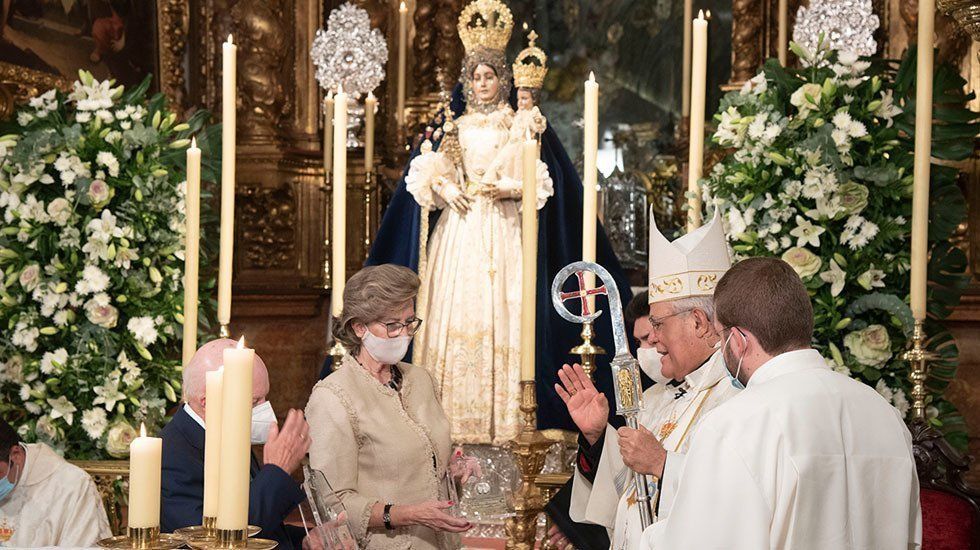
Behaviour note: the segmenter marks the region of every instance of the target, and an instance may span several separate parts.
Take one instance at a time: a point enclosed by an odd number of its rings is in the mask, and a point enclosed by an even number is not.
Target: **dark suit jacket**
[[[205,430],[181,407],[162,431],[161,531],[170,533],[179,528],[202,524],[204,473],[204,452]],[[258,537],[277,540],[280,549],[300,548],[303,534],[302,529],[283,525],[283,520],[307,497],[298,483],[279,467],[274,465],[259,466],[253,456],[249,500],[249,523],[263,529]]]

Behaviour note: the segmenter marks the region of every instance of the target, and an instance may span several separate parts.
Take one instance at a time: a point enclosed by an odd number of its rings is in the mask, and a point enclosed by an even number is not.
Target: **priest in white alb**
[[[809,296],[799,277],[787,263],[775,258],[752,258],[736,263],[715,288],[716,329],[724,335],[723,353],[732,382],[747,388],[708,415],[692,441],[669,516],[645,530],[642,548],[655,549],[876,549],[918,548],[922,542],[919,491],[910,435],[899,412],[870,387],[831,369],[811,344],[814,320]],[[668,455],[663,448],[656,448],[657,468]]]
[[[716,283],[730,266],[730,258],[721,220],[716,216],[710,223],[672,242],[668,241],[652,222],[650,230],[649,309],[651,328],[650,338],[656,348],[639,348],[638,357],[642,370],[657,383],[644,392],[639,431],[624,427],[617,430],[607,424],[609,403],[579,366],[566,366],[558,373],[562,383],[555,388],[568,407],[571,416],[582,433],[571,498],[570,516],[574,521],[601,525],[608,528],[612,549],[637,548],[642,536],[638,502],[631,481],[630,469],[645,474],[654,474],[651,458],[655,448],[667,448],[671,454],[653,499],[653,514],[663,517],[669,507],[678,474],[682,470],[685,452],[702,419],[713,409],[738,392],[727,380],[719,348],[720,336],[713,324],[712,294]]]

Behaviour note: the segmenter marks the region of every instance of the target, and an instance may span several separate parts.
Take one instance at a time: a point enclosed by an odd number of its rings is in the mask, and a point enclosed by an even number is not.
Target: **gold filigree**
[[[459,18],[457,29],[466,52],[471,52],[481,48],[496,51],[501,51],[505,50],[513,29],[513,16],[508,7],[499,0],[475,0],[464,8]]]
[[[534,44],[538,36],[536,32],[532,30],[528,35],[529,45],[518,54],[512,67],[515,86],[519,88],[526,88],[541,89],[547,72],[547,57],[544,51]]]
[[[717,283],[718,276],[715,274],[701,274],[697,280],[696,285],[699,290],[706,291],[712,291],[716,287]]]
[[[620,369],[617,374],[617,384],[619,391],[619,398],[622,408],[627,409],[633,409],[636,405],[636,399],[633,382],[630,372],[626,369]]]
[[[679,277],[675,277],[668,279],[662,279],[659,281],[651,281],[650,288],[650,295],[679,294],[684,291],[684,285],[683,280]]]

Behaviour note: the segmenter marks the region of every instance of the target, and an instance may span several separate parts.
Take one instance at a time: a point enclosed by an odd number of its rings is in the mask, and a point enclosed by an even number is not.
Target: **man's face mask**
[[[744,358],[744,354],[738,359],[735,373],[733,374],[730,369],[730,363],[728,345],[733,335],[737,332],[742,339],[744,344],[747,346],[747,339],[744,334],[736,328],[732,328],[727,339],[725,341],[723,348],[722,356],[725,362],[726,373],[733,387],[740,390],[745,389],[745,385],[738,379],[742,362]]]
[[[12,460],[8,459],[8,471],[6,476],[0,479],[0,502],[6,499],[20,481],[22,472],[20,466],[14,463]],[[16,476],[14,473],[16,470]]]
[[[269,401],[265,401],[252,408],[251,433],[251,443],[256,445],[265,444],[268,439],[268,435],[272,425],[277,422],[274,411]]]
[[[654,348],[647,348],[641,347],[637,349],[637,357],[640,368],[650,379],[659,384],[668,384],[672,379],[662,374],[662,355]]]

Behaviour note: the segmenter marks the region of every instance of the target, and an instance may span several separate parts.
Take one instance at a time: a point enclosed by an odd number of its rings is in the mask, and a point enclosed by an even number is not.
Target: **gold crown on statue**
[[[513,15],[507,6],[499,0],[475,0],[466,6],[461,13],[458,24],[458,33],[466,51],[470,52],[482,48],[498,51],[504,51],[510,38],[513,26]]]
[[[547,72],[547,57],[544,51],[535,45],[535,41],[539,35],[533,30],[528,34],[529,45],[518,54],[512,67],[515,86],[519,88],[526,88],[541,89]]]

